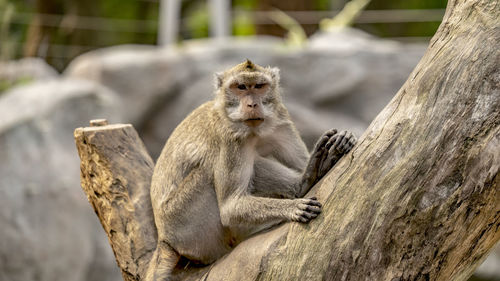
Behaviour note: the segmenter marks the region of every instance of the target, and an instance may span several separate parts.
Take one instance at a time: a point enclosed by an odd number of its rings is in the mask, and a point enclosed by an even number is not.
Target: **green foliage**
[[[184,32],[186,38],[201,38],[209,36],[209,24],[210,20],[209,15],[207,4],[203,2],[204,3],[197,3],[186,12],[185,21],[186,32]]]
[[[233,19],[232,26],[234,36],[248,36],[255,35],[257,30],[256,31],[256,26],[253,21],[250,15],[243,13],[236,13]],[[257,9],[257,1],[253,0],[233,0],[232,3],[233,9],[236,11],[249,11]]]
[[[287,46],[292,47],[298,47],[304,45],[307,40],[307,36],[304,30],[300,24],[293,18],[288,15],[284,12],[279,10],[274,10],[271,15],[271,19],[283,28],[288,31],[286,37],[286,42]]]
[[[256,27],[251,17],[247,14],[237,14],[233,19],[233,35],[236,36],[248,36],[255,35],[256,33]]]
[[[371,0],[353,0],[348,2],[344,7],[336,16],[331,19],[325,19],[320,22],[320,29],[329,31],[346,27],[351,25],[356,18],[367,5]]]
[[[33,78],[28,76],[23,76],[13,81],[5,80],[0,80],[0,94],[6,90],[10,88],[15,86],[28,84],[33,81]]]
[[[368,5],[367,9],[371,9],[375,10],[380,9],[442,9],[446,7],[447,0],[393,0],[389,1],[385,0],[372,0],[370,4]]]
[[[331,0],[315,0],[315,8],[318,10],[329,10],[330,6]]]
[[[14,57],[14,46],[15,48],[14,36],[10,34],[10,27],[12,18],[14,14],[14,5],[10,3],[5,0],[0,0],[0,60],[5,60],[10,59]]]
[[[257,8],[257,1],[255,0],[235,0],[233,1],[232,2],[233,8],[237,9],[252,10],[256,8]]]

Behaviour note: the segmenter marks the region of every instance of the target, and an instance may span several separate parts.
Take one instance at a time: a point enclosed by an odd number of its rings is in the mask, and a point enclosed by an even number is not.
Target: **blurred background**
[[[239,0],[227,1],[210,0],[206,1],[194,0],[179,1],[143,0],[106,0],[102,1],[68,0],[0,0],[0,10],[1,28],[0,39],[2,51],[1,58],[10,59],[32,56],[41,57],[58,70],[63,70],[71,59],[84,52],[99,48],[121,44],[149,44],[158,45],[181,42],[186,39],[205,38],[211,35],[218,36],[239,36],[270,35],[284,37],[289,30],[283,23],[283,18],[276,14],[277,9],[282,11],[304,30],[306,36],[310,36],[319,30],[321,20],[336,15],[348,1],[344,0]],[[427,42],[435,32],[442,18],[446,4],[446,0],[393,0],[389,1],[374,0],[370,1],[357,1],[366,6],[354,20],[353,26],[374,35],[406,42]]]
[[[76,127],[87,126],[90,119],[107,118],[110,123],[132,123],[143,139],[150,154],[155,160],[172,130],[192,110],[212,97],[213,74],[248,58],[259,64],[280,67],[284,100],[302,136],[309,148],[321,133],[332,127],[351,130],[359,137],[404,83],[424,53],[428,43],[440,24],[446,7],[446,0],[232,0],[100,0],[0,0],[0,281],[84,281],[122,280],[105,236],[79,185],[79,162],[72,135]],[[500,251],[497,247],[470,280],[500,280]]]

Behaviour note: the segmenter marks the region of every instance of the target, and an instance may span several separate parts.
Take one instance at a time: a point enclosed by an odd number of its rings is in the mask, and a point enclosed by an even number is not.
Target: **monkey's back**
[[[213,108],[213,102],[207,102],[196,109],[182,121],[174,131],[164,147],[155,167],[151,188],[151,196],[156,224],[160,241],[164,240],[180,254],[188,258],[205,263],[209,263],[226,253],[229,249],[221,222],[213,181],[213,168],[216,164],[219,147],[217,134],[211,130],[218,127],[219,117]]]

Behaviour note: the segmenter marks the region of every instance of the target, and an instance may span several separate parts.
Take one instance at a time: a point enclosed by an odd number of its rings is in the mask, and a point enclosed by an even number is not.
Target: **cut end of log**
[[[91,127],[105,126],[109,124],[108,123],[107,119],[92,119],[94,120],[90,120],[90,122],[89,122]]]

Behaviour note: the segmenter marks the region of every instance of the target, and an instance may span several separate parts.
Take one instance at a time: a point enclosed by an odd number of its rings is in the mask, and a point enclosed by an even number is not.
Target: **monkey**
[[[321,203],[315,197],[303,198],[310,188],[323,177],[334,164],[356,144],[356,139],[352,133],[331,129],[321,136],[310,155],[282,102],[279,69],[274,67],[263,67],[248,60],[215,75],[215,97],[194,110],[181,122],[168,139],[155,166],[150,191],[154,217],[158,233],[157,247],[151,259],[145,280],[171,280],[171,274],[181,257],[202,264],[210,264],[228,252],[247,237],[285,221],[307,223],[318,216],[321,211]]]

